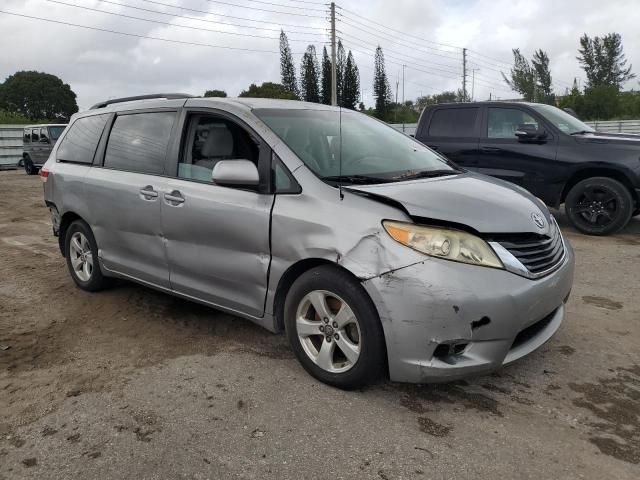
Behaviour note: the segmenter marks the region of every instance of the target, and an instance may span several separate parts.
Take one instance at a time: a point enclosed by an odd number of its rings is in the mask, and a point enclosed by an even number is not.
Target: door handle
[[[500,152],[501,150],[500,148],[492,147],[481,147],[480,150],[481,152],[488,153],[493,153]]]
[[[169,193],[165,193],[164,196],[165,201],[170,205],[175,206],[179,205],[185,202],[185,200],[180,191],[176,190],[174,190]]]
[[[153,186],[149,185],[148,185],[144,187],[138,191],[145,200],[150,200],[154,199],[158,197],[158,192],[153,189]]]

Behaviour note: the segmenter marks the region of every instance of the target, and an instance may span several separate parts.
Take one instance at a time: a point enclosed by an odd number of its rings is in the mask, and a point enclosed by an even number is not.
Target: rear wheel
[[[607,177],[593,177],[581,181],[572,187],[565,200],[565,209],[570,223],[581,232],[592,235],[605,235],[617,232],[629,222],[634,208],[633,200],[629,191],[622,183]]]
[[[308,271],[296,280],[288,293],[285,304],[285,325],[288,338],[294,353],[305,369],[313,376],[323,382],[344,389],[352,389],[375,382],[384,373],[385,351],[383,330],[375,307],[363,287],[347,273],[331,266],[321,266]]]
[[[97,291],[103,289],[107,284],[108,279],[103,276],[98,263],[97,246],[93,235],[89,226],[83,220],[76,220],[67,228],[65,238],[65,250],[68,269],[74,282],[82,289],[88,291]]]
[[[38,170],[34,165],[30,157],[26,156],[24,159],[23,163],[25,171],[27,175],[33,175],[37,174]]]

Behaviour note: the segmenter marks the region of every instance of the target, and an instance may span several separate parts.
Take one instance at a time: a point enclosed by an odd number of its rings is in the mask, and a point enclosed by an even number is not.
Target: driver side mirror
[[[543,129],[539,129],[536,125],[532,124],[519,124],[515,132],[515,136],[521,141],[545,139],[546,133]]]
[[[212,172],[212,181],[216,184],[221,186],[238,187],[257,187],[259,184],[259,174],[256,166],[252,161],[242,159],[236,160],[222,160],[216,163]]]

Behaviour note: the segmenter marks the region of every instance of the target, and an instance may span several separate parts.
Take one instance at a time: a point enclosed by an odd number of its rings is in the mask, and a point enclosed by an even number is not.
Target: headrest
[[[226,126],[213,126],[209,129],[209,133],[202,147],[201,152],[204,157],[229,157],[233,155],[233,138],[231,133]]]

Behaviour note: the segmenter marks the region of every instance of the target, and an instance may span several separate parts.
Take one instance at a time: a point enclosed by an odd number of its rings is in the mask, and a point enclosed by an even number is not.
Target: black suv
[[[640,213],[640,135],[598,133],[576,118],[557,108],[549,105],[519,102],[480,102],[478,103],[442,104],[427,107],[422,113],[415,136],[420,141],[467,169],[500,178],[522,186],[543,200],[547,205],[557,208],[563,203],[570,222],[580,231],[588,234],[603,235],[618,231],[626,225],[632,216]]]

